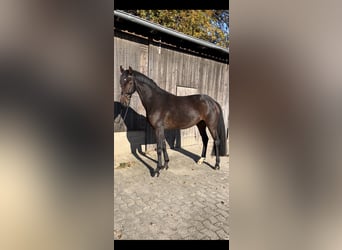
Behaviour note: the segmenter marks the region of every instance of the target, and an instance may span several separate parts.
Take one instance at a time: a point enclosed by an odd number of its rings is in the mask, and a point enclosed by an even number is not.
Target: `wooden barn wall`
[[[114,121],[114,132],[120,132],[130,130],[145,130],[145,117],[146,113],[144,108],[137,93],[133,94],[131,99],[130,108],[127,113],[125,121],[124,123],[118,114],[118,113],[122,113],[123,116],[126,112],[126,109],[119,104],[121,90],[119,81],[121,73],[120,72],[120,64],[126,69],[129,65],[133,68],[147,75],[148,73],[148,42],[145,38],[138,37],[124,33],[117,33],[114,37],[114,101],[116,105],[114,105],[116,118]]]
[[[114,38],[114,101],[118,102],[120,97],[120,89],[119,82],[120,72],[119,68],[121,64],[125,69],[130,65],[135,69],[145,74],[151,78],[162,88],[176,95],[185,95],[197,93],[206,94],[215,99],[221,106],[223,111],[226,128],[228,127],[229,107],[229,65],[227,64],[193,55],[175,50],[171,47],[150,42],[146,39],[123,33],[117,32]],[[145,116],[145,111],[141,104],[138,95],[134,94],[130,107],[137,113],[131,116],[127,122],[128,126],[116,126],[113,131],[139,130],[143,130],[145,120],[140,118]],[[180,131],[182,143],[182,145],[188,145],[201,139],[196,127]],[[147,130],[147,142],[153,143],[153,133],[149,127]]]

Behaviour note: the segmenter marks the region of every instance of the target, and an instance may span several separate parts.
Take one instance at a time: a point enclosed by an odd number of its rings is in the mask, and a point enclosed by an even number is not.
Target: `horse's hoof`
[[[205,159],[206,158],[202,157],[197,161],[197,165],[198,163],[199,165],[203,163]]]
[[[162,165],[161,167],[157,167],[154,172],[154,176],[159,177],[160,171],[162,169]]]
[[[169,167],[167,166],[169,165],[166,165],[164,167],[166,171]]]
[[[217,164],[215,167],[215,170],[219,170],[220,168],[219,164],[218,166]]]

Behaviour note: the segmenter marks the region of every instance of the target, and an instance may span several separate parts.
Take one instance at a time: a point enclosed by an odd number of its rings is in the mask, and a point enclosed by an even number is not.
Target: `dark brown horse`
[[[203,147],[201,157],[198,163],[201,164],[204,160],[206,156],[208,137],[206,131],[207,126],[214,140],[214,149],[213,151],[216,155],[216,160],[215,169],[219,169],[220,160],[219,156],[226,156],[226,140],[225,127],[223,117],[222,110],[219,104],[209,96],[205,95],[176,96],[160,88],[153,80],[129,67],[127,71],[120,66],[121,73],[120,82],[122,92],[120,101],[124,106],[128,106],[132,95],[136,90],[139,95],[143,105],[146,110],[146,115],[147,119],[155,131],[157,142],[157,149],[158,161],[155,173],[158,177],[160,169],[168,168],[169,158],[166,149],[164,130],[171,129],[185,129],[197,125],[203,141]],[[162,165],[162,152],[164,156],[164,165]]]

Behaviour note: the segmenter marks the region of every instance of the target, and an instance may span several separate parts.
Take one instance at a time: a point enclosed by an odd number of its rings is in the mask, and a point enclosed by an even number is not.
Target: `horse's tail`
[[[220,111],[219,118],[217,126],[217,132],[219,141],[220,139],[219,148],[219,155],[222,156],[226,156],[227,152],[227,142],[225,126],[224,122],[222,109],[218,103],[216,103],[219,108]],[[214,145],[212,153],[212,155],[216,154],[216,148],[214,143]]]

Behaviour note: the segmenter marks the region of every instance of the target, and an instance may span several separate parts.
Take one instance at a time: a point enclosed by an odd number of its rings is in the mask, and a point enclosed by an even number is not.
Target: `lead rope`
[[[127,107],[126,105],[126,109],[124,117],[122,119],[122,110],[121,108],[120,115],[121,119],[120,117],[119,120],[116,122],[114,120],[114,123],[117,123],[117,124],[121,122],[121,120],[125,121],[128,111],[129,106],[130,104],[131,98],[129,98],[129,101]]]
[[[126,108],[125,114],[123,120],[124,121],[125,121],[128,111],[128,109],[130,104],[131,98],[129,98],[129,100],[128,104]]]

